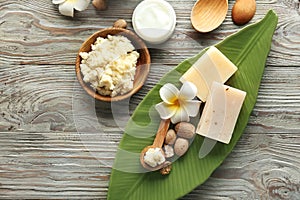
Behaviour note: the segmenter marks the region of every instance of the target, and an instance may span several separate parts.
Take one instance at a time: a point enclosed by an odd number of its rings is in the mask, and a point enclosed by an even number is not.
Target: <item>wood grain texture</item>
[[[160,46],[149,46],[152,64],[149,76],[141,90],[128,101],[123,101],[116,104],[96,102],[85,93],[77,82],[75,75],[75,61],[77,52],[83,41],[99,29],[112,26],[113,22],[119,18],[124,18],[128,23],[128,28],[132,30],[131,17],[134,7],[140,2],[136,0],[109,0],[107,11],[96,11],[91,4],[84,12],[75,12],[75,18],[64,17],[59,14],[57,6],[46,0],[4,0],[0,0],[0,183],[0,199],[106,199],[110,174],[115,153],[128,117],[147,93],[163,75],[183,60],[194,55],[209,45],[213,45],[241,28],[233,24],[231,17],[231,11],[234,1],[229,1],[229,9],[224,22],[219,28],[209,34],[200,34],[193,29],[190,20],[190,11],[195,1],[187,0],[169,0],[177,13],[177,23],[175,33],[169,41]],[[257,0],[257,13],[250,22],[260,20],[271,7],[277,12],[279,19],[257,101],[244,134],[232,153],[204,184],[196,188],[181,199],[300,199],[300,43],[300,19],[299,2],[295,0]]]

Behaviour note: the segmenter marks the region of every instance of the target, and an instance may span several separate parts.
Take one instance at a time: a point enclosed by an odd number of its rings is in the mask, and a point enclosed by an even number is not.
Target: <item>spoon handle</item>
[[[167,120],[161,120],[156,136],[154,142],[153,141],[153,146],[158,147],[160,147],[161,148],[165,138],[167,132],[169,127],[170,121],[170,119],[165,119]]]

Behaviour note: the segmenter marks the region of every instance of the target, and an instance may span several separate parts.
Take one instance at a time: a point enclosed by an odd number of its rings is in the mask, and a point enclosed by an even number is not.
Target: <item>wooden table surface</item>
[[[110,175],[115,152],[122,135],[122,128],[128,117],[145,95],[163,75],[183,60],[194,55],[207,46],[216,44],[229,35],[238,31],[241,27],[234,25],[231,19],[231,11],[234,1],[229,1],[229,11],[223,24],[216,30],[207,34],[199,34],[192,28],[189,17],[194,0],[169,0],[177,13],[177,24],[175,33],[167,43],[150,49],[153,64],[147,81],[143,88],[127,102],[123,102],[118,120],[112,112],[116,107],[106,103],[96,102],[82,91],[76,80],[74,66],[76,54],[83,41],[90,35],[99,29],[111,26],[116,19],[123,18],[128,21],[128,28],[132,30],[131,15],[139,0],[109,0],[109,10],[97,12],[91,3],[86,11],[75,13],[75,17],[71,18],[60,15],[57,5],[53,5],[50,0],[0,0],[0,148],[0,199],[36,198],[41,199],[106,199]],[[279,15],[279,20],[266,66],[257,101],[244,134],[233,151],[224,162],[207,181],[182,198],[183,199],[300,199],[300,19],[299,2],[295,0],[257,0],[257,13],[250,23],[260,20],[270,8]],[[94,130],[98,130],[102,135],[99,141]]]

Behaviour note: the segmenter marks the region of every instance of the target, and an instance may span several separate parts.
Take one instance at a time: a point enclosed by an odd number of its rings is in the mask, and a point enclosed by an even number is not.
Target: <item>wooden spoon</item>
[[[215,29],[219,26],[221,25],[225,18],[228,10],[228,0],[198,0],[194,5],[192,9],[191,16],[191,21],[193,26],[197,31],[202,32],[209,32]]]
[[[161,120],[156,136],[154,140],[153,144],[146,147],[141,151],[140,158],[140,162],[144,168],[149,170],[152,171],[158,170],[165,166],[164,163],[155,167],[152,167],[148,165],[148,164],[144,162],[144,157],[146,152],[151,148],[160,148],[161,151],[164,156],[164,153],[162,149],[162,146],[164,142],[165,137],[169,127],[170,121],[170,119],[165,119],[167,120]]]

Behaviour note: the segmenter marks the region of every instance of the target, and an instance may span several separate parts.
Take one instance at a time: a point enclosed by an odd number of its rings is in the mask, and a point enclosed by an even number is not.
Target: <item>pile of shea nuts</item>
[[[166,135],[163,148],[165,155],[166,158],[169,159],[173,158],[176,154],[179,157],[185,154],[189,147],[190,141],[194,136],[195,134],[195,127],[193,124],[186,122],[180,122],[175,125],[174,129],[169,129]]]

